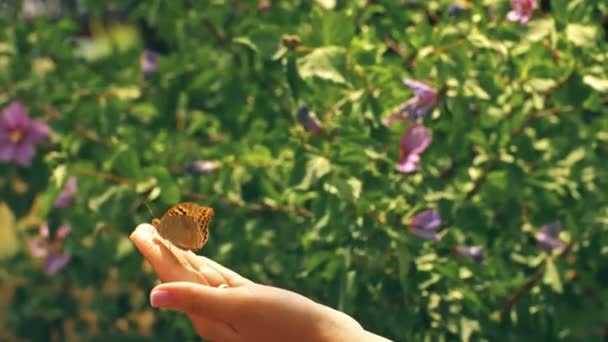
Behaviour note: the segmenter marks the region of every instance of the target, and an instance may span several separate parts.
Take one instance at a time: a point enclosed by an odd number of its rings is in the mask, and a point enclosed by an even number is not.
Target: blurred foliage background
[[[153,220],[144,203],[158,216],[177,202],[193,201],[216,209],[209,243],[199,252],[258,282],[287,288],[350,314],[368,330],[397,341],[439,340],[486,341],[558,340],[601,341],[608,335],[608,167],[608,5],[605,1],[539,0],[527,24],[506,20],[512,5],[508,0],[475,0],[470,2],[385,0],[250,1],[228,0],[188,1],[0,0],[0,103],[6,121],[0,123],[0,150],[26,141],[22,132],[7,123],[8,112],[26,114],[50,128],[28,165],[20,165],[6,156],[0,167],[0,341],[193,341],[198,339],[185,316],[150,309],[147,295],[158,279],[127,238],[136,224]],[[415,172],[399,173],[394,164],[407,153],[399,140],[408,123],[382,124],[382,120],[415,95],[400,79],[420,80],[437,91],[437,102],[421,121],[433,137]],[[407,228],[413,216],[431,208],[442,218],[437,241],[425,240]],[[548,237],[541,226],[559,220],[564,229]],[[471,258],[457,246],[480,246],[484,257]],[[23,109],[7,109],[18,100]]]

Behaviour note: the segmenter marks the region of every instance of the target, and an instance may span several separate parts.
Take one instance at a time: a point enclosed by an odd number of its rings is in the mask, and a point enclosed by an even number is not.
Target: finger
[[[249,302],[251,296],[247,287],[218,288],[185,282],[172,282],[156,286],[151,292],[150,299],[152,306],[175,310],[192,315],[207,317],[213,317],[214,319],[231,323],[236,313],[242,312],[243,303]]]
[[[192,253],[197,262],[201,264],[204,264],[213,269],[222,276],[223,282],[227,284],[233,287],[248,284],[253,284],[253,282],[246,278],[214,261],[203,256],[199,256]],[[214,287],[222,283],[222,282],[218,282],[217,284],[212,284]]]
[[[195,329],[199,336],[212,341],[218,341],[227,342],[234,341],[238,340],[239,334],[231,326],[226,323],[201,316],[195,315],[188,315],[188,316],[192,322]]]
[[[162,282],[177,281],[192,281],[204,284],[208,284],[215,287],[223,283],[227,283],[231,286],[238,286],[243,284],[252,282],[232,271],[207,258],[199,256],[190,251],[185,251],[173,246],[159,235],[155,228],[148,224],[140,224],[131,235],[131,239],[135,244],[143,255],[152,265]]]
[[[159,278],[162,282],[177,281],[189,281],[208,285],[208,281],[202,273],[190,267],[186,257],[186,252],[174,246],[169,247],[159,235],[154,227],[148,224],[139,224],[130,237],[138,249],[142,254],[151,264]]]
[[[190,251],[184,253],[185,258],[187,261],[190,268],[202,274],[210,285],[216,287],[221,284],[230,284],[230,286],[237,286],[245,283],[247,280],[236,273],[218,264],[207,258],[199,256],[192,252]]]

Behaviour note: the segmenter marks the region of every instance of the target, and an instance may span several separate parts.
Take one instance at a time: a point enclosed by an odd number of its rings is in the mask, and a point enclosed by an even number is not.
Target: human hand
[[[354,319],[343,313],[320,304],[293,292],[269,286],[257,284],[207,258],[170,246],[168,242],[158,235],[155,228],[148,224],[140,224],[132,234],[131,239],[143,255],[151,264],[163,284],[156,286],[151,293],[151,306],[170,309],[185,313],[190,318],[199,336],[215,341],[388,341],[383,338],[365,331]]]

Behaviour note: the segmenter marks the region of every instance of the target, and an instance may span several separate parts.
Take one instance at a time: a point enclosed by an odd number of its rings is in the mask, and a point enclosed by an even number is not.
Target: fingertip
[[[148,223],[140,223],[131,234],[130,237],[131,240],[145,239],[149,239],[154,235],[156,231],[155,227]]]
[[[153,289],[150,294],[150,302],[151,306],[156,308],[171,307],[174,303],[175,300],[174,297],[170,291],[159,289],[161,290]]]

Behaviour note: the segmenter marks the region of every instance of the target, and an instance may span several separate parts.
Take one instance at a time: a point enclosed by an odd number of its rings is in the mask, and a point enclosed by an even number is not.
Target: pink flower
[[[64,208],[69,206],[73,204],[77,193],[78,187],[77,178],[72,176],[67,181],[63,189],[57,197],[54,204],[55,208]]]
[[[157,70],[159,61],[159,57],[160,57],[158,53],[150,50],[145,50],[140,54],[140,59],[141,69],[144,79]]]
[[[216,161],[204,160],[195,160],[190,163],[187,167],[187,171],[191,173],[196,175],[210,173],[218,169],[220,165],[220,163]]]
[[[32,159],[35,153],[35,146],[43,142],[49,136],[49,127],[41,121],[30,119],[28,113],[20,101],[13,101],[9,106],[4,109],[0,117],[0,162],[8,162],[13,161],[17,164],[23,167],[30,167]]]
[[[395,121],[415,121],[423,116],[438,103],[438,94],[436,90],[429,86],[421,82],[409,79],[403,79],[403,83],[409,87],[414,91],[414,97],[410,99],[395,112],[383,120],[384,125],[389,125]]]
[[[433,241],[440,241],[440,236],[436,233],[437,228],[441,225],[441,218],[439,214],[436,210],[432,209],[428,209],[416,215],[411,219],[409,227],[409,231],[415,235],[422,238]]]
[[[458,256],[473,259],[477,264],[482,264],[485,258],[482,246],[472,246],[462,245],[454,248],[454,253]]]
[[[536,239],[541,249],[550,254],[556,248],[560,253],[564,251],[567,247],[566,243],[560,240],[559,234],[562,229],[561,221],[555,221],[541,227],[541,228],[536,234]]]
[[[53,275],[66,266],[69,262],[71,257],[69,254],[61,252],[63,241],[67,235],[71,234],[71,227],[68,225],[61,225],[57,230],[54,238],[50,240],[50,236],[48,224],[44,223],[40,228],[39,235],[30,240],[30,250],[33,256],[39,258],[43,258],[45,262],[44,269],[46,274],[50,276]]]
[[[432,141],[431,133],[424,127],[420,125],[411,125],[402,136],[400,142],[400,157],[396,167],[397,170],[404,173],[410,173],[415,171],[418,167],[420,160],[420,156],[429,146]]]
[[[507,14],[506,19],[511,22],[515,22],[519,21],[523,25],[527,24],[531,18],[532,14],[535,9],[537,5],[535,0],[512,0],[511,2],[512,10]]]

